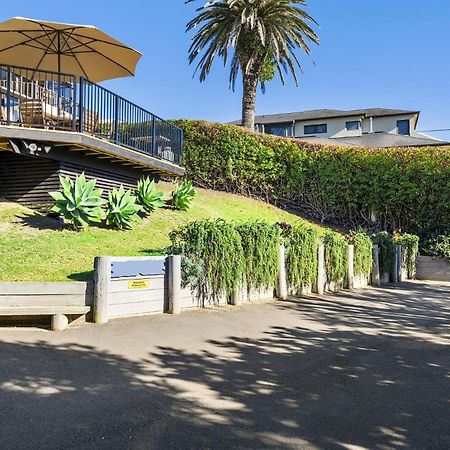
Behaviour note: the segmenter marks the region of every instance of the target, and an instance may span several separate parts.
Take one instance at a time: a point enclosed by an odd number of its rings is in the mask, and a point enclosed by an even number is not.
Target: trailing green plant
[[[245,260],[244,272],[245,282],[248,290],[255,289],[267,288],[275,286],[277,279],[279,267],[279,248],[281,237],[281,231],[279,227],[274,226],[262,221],[250,222],[237,226],[237,230],[241,238],[241,243]]]
[[[157,209],[163,207],[166,203],[164,199],[164,192],[159,192],[156,188],[155,181],[149,177],[147,177],[139,180],[136,192],[137,203],[141,206],[146,213],[152,213]]]
[[[450,262],[450,234],[442,234],[440,235],[433,235],[426,238],[422,245],[421,253],[427,256],[430,256],[438,258],[442,258]]]
[[[181,211],[188,211],[192,206],[192,202],[196,195],[195,187],[194,189],[193,185],[191,180],[186,180],[179,185],[178,185],[171,195],[171,204],[177,209]]]
[[[348,276],[348,243],[344,236],[338,233],[330,231],[325,234],[323,239],[325,251],[325,263],[327,278],[329,282],[338,282],[346,280]]]
[[[405,233],[405,234],[394,233],[393,239],[395,243],[402,246],[403,250],[402,262],[404,267],[406,267],[409,275],[411,276],[415,275],[417,258],[419,253],[419,248],[420,240],[418,236],[410,234]]]
[[[363,232],[352,232],[348,237],[350,245],[351,243],[354,247],[354,271],[355,275],[362,275],[369,278],[372,272],[373,262],[373,245],[372,241],[370,237],[367,233]]]
[[[100,223],[104,217],[104,211],[102,208],[106,202],[102,197],[103,189],[96,189],[96,180],[94,179],[87,181],[84,172],[73,180],[69,177],[64,178],[60,175],[60,183],[63,188],[59,191],[49,193],[55,201],[55,206],[50,210],[58,214],[71,223],[74,229],[86,228],[91,222]]]
[[[203,187],[257,197],[280,204],[288,203],[321,220],[346,225],[353,228],[359,226],[368,229],[404,230],[413,234],[420,230],[445,234],[444,230],[450,228],[450,147],[404,148],[377,149],[337,147],[249,132],[240,127],[196,121],[175,121],[184,131],[183,163],[189,179]]]
[[[380,252],[379,262],[381,274],[386,274],[390,276],[394,266],[396,257],[396,250],[392,235],[387,232],[380,232],[372,235],[372,241],[374,245],[378,245]]]
[[[131,230],[133,222],[143,222],[138,213],[142,210],[142,206],[136,204],[136,199],[131,190],[125,191],[124,187],[121,185],[119,189],[115,188],[109,193],[106,214],[106,225],[122,230]]]
[[[317,282],[318,266],[318,250],[320,245],[321,239],[320,233],[314,228],[303,225],[296,225],[288,232],[285,238],[286,252],[286,259],[288,283],[290,287],[298,288],[304,286],[313,285]]]
[[[202,274],[201,278],[196,280],[193,287],[203,299],[216,301],[221,294],[230,295],[237,287],[241,285],[244,277],[245,259],[242,247],[241,237],[233,225],[222,220],[203,220],[190,223],[169,234],[172,244],[171,252],[182,255],[190,262],[184,264],[184,267],[188,266],[196,268],[189,274],[183,273],[184,280],[195,272]]]

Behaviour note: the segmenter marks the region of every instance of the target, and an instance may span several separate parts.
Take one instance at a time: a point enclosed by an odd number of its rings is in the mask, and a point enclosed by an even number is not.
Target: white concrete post
[[[94,305],[93,309],[94,317],[94,322],[97,324],[104,324],[108,323],[109,317],[108,311],[109,307],[109,296],[111,280],[111,257],[95,257],[95,270]]]
[[[168,291],[169,303],[169,312],[174,315],[178,315],[181,314],[181,284],[182,280],[181,271],[181,255],[173,255],[169,257],[169,278],[168,285],[169,293]]]
[[[381,286],[380,268],[379,259],[379,255],[380,253],[378,245],[374,245],[373,248],[373,258],[372,279],[372,285],[377,286]]]
[[[317,286],[317,292],[320,296],[324,294],[324,288],[326,280],[325,259],[325,247],[323,244],[319,246],[318,253],[318,263]]]
[[[69,324],[67,316],[62,314],[57,314],[52,316],[51,323],[51,327],[52,331],[63,331],[67,328]]]
[[[235,288],[231,296],[231,305],[238,306],[242,305],[243,304],[243,300],[242,298],[244,290],[240,285],[239,287]]]
[[[402,259],[403,250],[401,245],[397,245],[396,248],[397,269],[397,278],[398,282],[402,282],[403,280],[403,263]]]
[[[277,284],[276,292],[278,300],[287,300],[288,296],[287,280],[286,265],[286,251],[284,245],[279,245],[279,266]]]
[[[353,290],[354,288],[355,275],[354,272],[354,252],[355,250],[354,245],[348,245],[348,281],[347,286],[349,290]]]
[[[394,264],[392,268],[391,269],[391,273],[392,281],[393,283],[397,283],[399,282],[398,271],[399,273],[398,260],[398,251],[397,247],[399,246],[395,246],[395,253]]]

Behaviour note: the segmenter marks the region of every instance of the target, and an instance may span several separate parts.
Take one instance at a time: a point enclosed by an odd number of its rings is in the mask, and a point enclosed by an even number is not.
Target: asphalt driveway
[[[115,321],[103,327],[88,325],[59,334],[33,329],[0,329],[0,449],[172,449],[278,448],[373,449],[450,449],[450,284],[405,283],[397,288],[386,288],[291,302],[250,305],[234,309],[188,312],[179,317],[161,316]]]

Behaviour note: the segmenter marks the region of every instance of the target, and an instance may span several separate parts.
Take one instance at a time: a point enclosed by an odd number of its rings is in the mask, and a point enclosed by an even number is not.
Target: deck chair
[[[99,118],[98,114],[94,111],[87,109],[85,109],[83,115],[83,131],[87,133],[95,134],[99,132]]]
[[[5,107],[1,106],[0,107],[0,124],[5,124],[7,121],[7,111]]]
[[[49,115],[49,110],[48,112],[49,105],[46,105],[43,100],[35,99],[29,100],[23,100],[20,102],[19,109],[21,121],[24,126],[33,126],[54,127],[56,124],[54,120]]]

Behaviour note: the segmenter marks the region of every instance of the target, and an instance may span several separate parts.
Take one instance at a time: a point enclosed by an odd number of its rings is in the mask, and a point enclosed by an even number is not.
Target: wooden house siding
[[[43,211],[48,211],[54,203],[48,192],[60,190],[59,175],[66,176],[73,178],[84,172],[88,179],[97,179],[97,186],[103,190],[106,198],[110,190],[121,185],[128,189],[136,188],[138,179],[150,173],[132,167],[128,167],[80,154],[79,152],[65,152],[60,150],[45,157],[41,155],[37,156],[21,155],[10,152],[0,152],[0,199],[19,203],[32,209]]]
[[[17,155],[12,153],[0,152],[0,198],[12,202],[17,202],[31,208],[41,210],[48,209],[52,203],[52,199],[47,193],[58,189],[59,185],[58,170],[59,172],[59,162],[47,159],[28,156]]]

